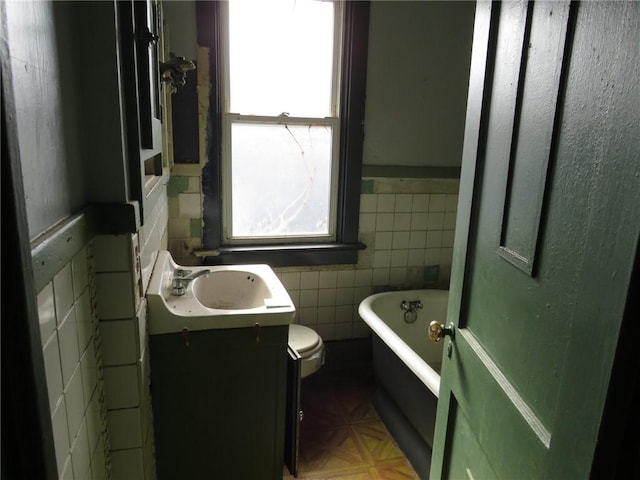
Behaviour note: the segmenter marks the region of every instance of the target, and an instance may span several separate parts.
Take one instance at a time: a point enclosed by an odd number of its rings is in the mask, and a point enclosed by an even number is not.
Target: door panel
[[[491,465],[496,474],[495,478],[521,478],[523,470],[531,478],[543,478],[541,470],[542,462],[550,443],[550,432],[530,408],[526,401],[480,345],[468,329],[459,329],[456,335],[455,343],[454,372],[451,379],[452,390],[458,393],[451,407],[451,414],[455,416],[464,415],[466,425],[475,433],[477,445],[482,449],[472,457],[477,461]],[[450,452],[451,457],[446,460],[451,464],[457,464],[459,460],[454,457],[454,452]],[[475,464],[463,464],[473,474],[477,468]],[[474,475],[475,479],[488,477]]]
[[[636,209],[640,201],[638,113],[638,52],[640,9],[632,3],[506,2],[477,4],[460,196],[448,320],[457,327],[444,356],[431,478],[584,478],[588,476],[640,226]],[[622,49],[629,57],[621,68],[616,57]],[[611,295],[598,295],[599,288]]]
[[[445,473],[444,477],[456,479],[477,480],[493,479],[498,477],[488,462],[480,444],[472,428],[462,410],[458,406],[454,396],[451,403],[452,408],[449,422],[453,433],[447,445],[447,451],[450,452],[447,458],[448,462],[444,467]]]
[[[287,351],[288,356],[287,361],[287,383],[285,425],[285,439],[284,460],[290,474],[297,478],[298,472],[299,446],[299,442],[301,415],[301,393],[300,389],[301,385],[301,358],[297,351],[288,346]]]
[[[543,126],[547,132],[553,128],[554,112],[548,113],[546,107],[541,114],[534,107],[524,112],[522,98],[526,89],[518,84],[527,84],[527,76],[519,67],[526,62],[526,72],[539,68],[533,60],[540,60],[546,70],[549,57],[561,61],[557,56],[557,42],[545,44],[546,37],[561,37],[566,30],[568,11],[566,4],[555,1],[551,6],[537,3],[533,6],[509,1],[501,9],[499,22],[511,26],[498,31],[496,50],[496,69],[491,94],[492,102],[488,120],[489,128],[486,138],[486,154],[481,183],[482,193],[475,201],[478,210],[472,227],[476,233],[476,243],[471,249],[467,294],[463,296],[462,323],[491,355],[495,363],[513,384],[529,407],[547,424],[551,422],[560,375],[556,368],[563,363],[565,340],[561,333],[550,338],[536,334],[541,331],[550,330],[567,316],[566,294],[559,298],[553,295],[556,285],[547,281],[545,269],[533,278],[525,261],[534,259],[528,247],[518,242],[520,252],[505,249],[501,244],[503,211],[512,214],[506,206],[530,204],[544,196],[544,182],[534,167],[541,157],[537,148],[546,148],[539,144],[524,152],[516,147],[525,143],[517,140],[518,131],[516,119],[545,118],[549,124]],[[504,202],[509,178],[510,164],[515,165],[526,164],[530,171],[528,179],[522,179],[519,183],[526,184],[526,198],[514,197],[514,202]],[[517,222],[510,218],[508,233],[517,230],[532,233],[537,230],[539,219],[520,208]],[[565,250],[554,252],[544,248],[544,243],[555,238],[540,238],[541,249],[555,265],[566,264],[570,270],[575,264]],[[526,57],[527,52],[545,50],[545,45],[549,45],[550,55],[539,53],[519,62],[507,62],[505,57]],[[541,38],[529,34],[537,31],[541,20],[547,35]],[[533,365],[529,359],[542,350],[547,354]],[[514,127],[502,128],[505,117],[514,123]],[[521,258],[521,264],[512,259],[504,261],[507,254]],[[553,12],[554,24],[548,21],[550,7]],[[520,257],[519,253],[528,254],[530,258]],[[512,97],[503,92],[515,92]],[[541,128],[533,136],[538,137]]]
[[[519,74],[518,91],[513,133],[511,137],[510,154],[500,244],[498,252],[503,258],[527,273],[532,275],[546,183],[548,162],[551,151],[562,64],[564,54],[569,8],[569,2],[558,2],[551,4],[529,4],[523,34],[523,50]],[[506,86],[499,86],[503,92]]]
[[[134,1],[134,11],[135,25],[138,99],[140,136],[140,146],[144,149],[151,149],[158,148],[157,128],[160,123],[159,92],[158,83],[159,75],[158,71],[159,55],[158,50],[159,32],[158,9],[157,0]]]

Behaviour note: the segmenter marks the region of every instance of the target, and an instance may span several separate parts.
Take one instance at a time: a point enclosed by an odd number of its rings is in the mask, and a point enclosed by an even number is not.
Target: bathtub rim
[[[418,289],[414,290],[403,290],[382,292],[370,295],[360,302],[358,309],[358,313],[361,318],[382,340],[407,366],[425,385],[437,398],[439,398],[440,376],[435,370],[416,353],[411,349],[407,345],[375,312],[372,308],[373,301],[379,298],[389,296],[409,296],[423,293],[427,291],[449,291],[445,289]],[[426,337],[424,341],[429,341]]]

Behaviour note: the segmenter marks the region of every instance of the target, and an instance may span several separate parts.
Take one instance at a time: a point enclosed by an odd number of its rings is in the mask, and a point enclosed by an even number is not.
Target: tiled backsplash
[[[105,398],[110,438],[110,453],[113,480],[134,478],[143,480],[155,478],[155,471],[153,453],[153,431],[150,394],[149,359],[147,346],[146,313],[146,302],[139,294],[138,284],[141,280],[140,264],[136,259],[136,254],[139,250],[139,234],[102,235],[95,238],[99,328],[102,339],[102,354],[105,388]]]
[[[200,177],[192,176],[172,176],[169,181],[167,189],[169,211],[168,228],[169,237],[168,244],[174,260],[181,265],[191,265],[200,263],[199,259],[189,254],[193,249],[200,248],[202,243],[202,200],[200,184]]]
[[[359,238],[368,247],[360,253],[357,265],[341,266],[276,268],[277,272],[295,303],[297,310],[297,322],[313,327],[326,340],[360,338],[368,335],[368,329],[356,313],[360,301],[375,291],[432,287],[448,288],[451,268],[459,183],[458,179],[382,178],[364,178],[361,184]],[[177,263],[185,265],[198,263],[199,259],[190,255],[191,250],[201,247],[202,202],[199,177],[173,176],[168,186],[169,206],[169,249]]]
[[[105,399],[110,437],[110,451],[113,480],[151,480],[156,478],[153,435],[153,421],[150,388],[150,359],[148,351],[147,309],[144,294],[150,278],[152,268],[158,249],[166,249],[166,237],[168,209],[164,193],[152,208],[143,227],[135,234],[113,235],[100,235],[95,238],[95,248],[99,322],[102,341],[102,355],[105,385]]]
[[[38,294],[38,306],[46,376],[52,420],[57,465],[60,478],[91,479],[99,480],[110,478],[109,445],[105,404],[104,384],[100,367],[101,343],[96,313],[96,296],[93,247],[91,242],[72,258]]]
[[[451,266],[458,195],[458,180],[384,179],[364,179],[360,208],[359,239],[368,246],[359,256],[358,265],[302,268],[280,268],[276,270],[295,303],[297,311],[296,322],[312,327],[326,340],[334,340],[366,337],[370,331],[357,312],[359,304],[366,296],[379,291],[394,289],[448,288]]]

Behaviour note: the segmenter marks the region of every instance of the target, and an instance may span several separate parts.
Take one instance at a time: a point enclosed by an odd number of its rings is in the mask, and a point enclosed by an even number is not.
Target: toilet
[[[304,378],[316,372],[324,363],[324,345],[320,336],[312,328],[297,324],[290,324],[288,340],[289,347],[296,351],[301,358],[301,378]]]

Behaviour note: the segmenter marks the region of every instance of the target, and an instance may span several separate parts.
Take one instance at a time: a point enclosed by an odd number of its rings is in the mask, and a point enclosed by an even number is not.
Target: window
[[[203,171],[204,215],[203,244],[208,263],[268,263],[274,266],[357,262],[357,249],[365,248],[357,240],[364,109],[364,83],[366,71],[366,40],[368,32],[368,3],[307,0],[283,0],[279,2],[232,0],[228,2],[197,2],[199,44],[210,47],[212,87],[208,162]],[[211,30],[211,24],[203,19],[216,19],[217,28]]]
[[[222,137],[223,197],[223,242],[228,243],[276,243],[286,241],[318,241],[335,240],[335,226],[336,190],[339,146],[338,95],[341,49],[341,3],[321,2],[314,0],[281,0],[274,2],[259,0],[233,0],[224,4],[223,13],[228,28],[224,37],[223,78],[224,84]]]

